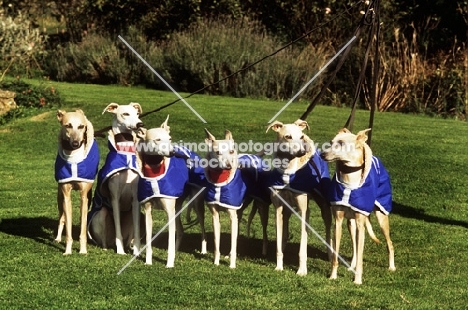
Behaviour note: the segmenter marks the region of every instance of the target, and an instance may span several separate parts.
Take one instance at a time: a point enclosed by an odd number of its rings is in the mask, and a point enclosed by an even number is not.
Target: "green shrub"
[[[191,27],[188,31],[174,34],[171,39],[163,47],[165,58],[164,64],[172,82],[179,86],[182,90],[192,92],[200,88],[217,82],[229,76],[233,73],[264,57],[273,53],[281,47],[280,43],[267,34],[259,23],[247,20],[234,20],[227,18],[221,18],[214,20],[203,20]],[[294,95],[318,70],[325,60],[327,55],[322,47],[307,46],[303,49],[290,47],[252,67],[208,89],[207,93],[221,95],[229,95],[237,97],[264,97],[278,99],[287,99]],[[316,92],[321,77],[304,92],[303,96],[307,97]]]

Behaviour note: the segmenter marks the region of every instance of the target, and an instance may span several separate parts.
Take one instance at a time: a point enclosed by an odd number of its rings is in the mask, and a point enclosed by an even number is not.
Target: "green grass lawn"
[[[64,245],[53,242],[57,224],[56,185],[53,168],[57,147],[58,123],[53,109],[34,116],[17,120],[0,127],[0,303],[0,309],[52,308],[57,309],[85,308],[96,309],[183,309],[465,309],[468,298],[468,281],[465,270],[468,263],[468,256],[465,252],[468,235],[468,139],[466,122],[392,113],[380,113],[376,115],[372,141],[373,153],[380,157],[389,171],[393,184],[394,210],[390,218],[397,272],[389,273],[385,244],[378,245],[366,238],[363,285],[353,285],[353,273],[340,266],[338,280],[329,280],[330,265],[326,258],[326,248],[313,234],[309,234],[308,258],[308,276],[297,277],[299,230],[299,219],[291,217],[291,240],[285,252],[285,271],[275,272],[274,212],[270,211],[269,235],[270,239],[268,257],[261,257],[261,229],[258,216],[254,219],[253,238],[246,238],[245,215],[240,229],[237,269],[230,270],[228,259],[223,259],[220,266],[213,266],[211,217],[206,210],[206,223],[209,234],[208,256],[199,255],[200,237],[198,225],[188,226],[173,269],[165,269],[167,236],[164,232],[156,241],[152,267],[144,265],[144,258],[138,258],[118,276],[118,272],[131,259],[131,255],[121,256],[88,244],[88,255],[78,255],[78,241],[73,244],[74,255],[63,257]],[[143,118],[146,128],[159,127],[169,113],[172,141],[203,142],[205,126],[217,137],[222,137],[225,128],[231,130],[236,142],[266,142],[275,140],[274,132],[265,133],[267,123],[286,102],[267,101],[196,95],[186,100],[208,122],[204,124],[181,102]],[[145,112],[177,99],[172,93],[136,88],[48,82],[61,92],[66,101],[65,110],[83,109],[97,130],[111,124],[111,115],[101,113],[109,103],[139,102]],[[318,106],[307,120],[311,128],[307,134],[319,144],[329,141],[346,121],[349,109]],[[286,123],[295,121],[306,108],[308,102],[298,102],[290,105],[277,119]],[[222,213],[222,254],[227,256],[230,246],[227,214]],[[311,226],[323,235],[324,229],[317,207],[311,202]],[[366,128],[369,115],[367,111],[357,111],[354,131]],[[161,211],[153,211],[155,234],[165,223],[166,215]],[[341,253],[349,262],[351,251],[348,233],[344,233]],[[106,139],[98,138],[102,161],[107,154]],[[78,208],[74,207],[74,239],[78,238]],[[383,239],[374,219],[377,236]],[[74,192],[74,206],[79,205]]]

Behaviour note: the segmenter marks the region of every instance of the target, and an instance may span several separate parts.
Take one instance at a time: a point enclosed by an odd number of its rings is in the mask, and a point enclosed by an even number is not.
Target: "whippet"
[[[86,215],[91,199],[93,183],[98,170],[99,160],[99,151],[97,143],[94,138],[94,130],[92,124],[86,117],[83,111],[79,109],[74,112],[68,112],[58,110],[57,117],[61,127],[58,137],[58,152],[55,163],[55,178],[58,183],[57,201],[59,213],[59,222],[57,234],[55,241],[60,242],[64,225],[66,226],[66,246],[64,255],[72,254],[72,206],[71,191],[76,190],[80,192],[80,219],[81,223],[80,236],[80,254],[87,254],[87,243],[86,230],[87,220]]]
[[[387,247],[389,258],[389,270],[394,271],[394,250],[390,235],[390,231],[388,215],[392,208],[392,193],[389,175],[379,158],[375,157],[366,142],[368,129],[360,131],[356,136],[344,127],[331,141],[331,147],[324,151],[321,155],[323,159],[329,162],[336,162],[336,171],[329,189],[328,195],[335,220],[334,251],[332,262],[332,269],[330,279],[337,279],[338,259],[342,230],[342,223],[344,218],[348,219],[348,224],[353,246],[353,256],[351,267],[355,269],[354,283],[362,285],[363,261],[365,226],[369,227],[369,221],[368,216],[374,211],[387,243]],[[370,230],[371,238],[373,234]]]
[[[166,211],[168,221],[168,254],[166,268],[174,267],[175,254],[180,245],[183,234],[183,228],[179,214],[182,208],[182,204],[187,197],[194,197],[193,205],[197,213],[204,208],[203,195],[194,196],[199,188],[190,182],[191,166],[191,156],[198,156],[194,154],[188,154],[189,150],[173,146],[168,125],[169,115],[160,128],[149,129],[139,128],[138,135],[140,139],[137,146],[138,162],[140,166],[142,176],[139,181],[138,192],[138,201],[143,205],[145,210],[146,244],[146,264],[152,265],[152,229],[153,221],[151,212],[153,208]],[[202,253],[206,253],[206,240],[202,240]],[[135,239],[135,246],[139,246],[139,242]],[[203,239],[206,234],[202,234]]]
[[[303,120],[298,120],[292,124],[286,124],[276,121],[267,126],[267,133],[270,128],[277,133],[274,156],[279,161],[277,165],[271,172],[270,188],[272,189],[271,200],[276,209],[277,251],[277,261],[276,270],[283,270],[283,252],[288,236],[288,223],[291,212],[288,207],[298,208],[301,218],[301,234],[299,254],[299,264],[298,275],[307,275],[307,232],[306,225],[309,213],[308,205],[310,197],[316,202],[320,209],[326,232],[326,240],[330,245],[331,239],[331,226],[332,218],[329,204],[325,198],[325,189],[330,180],[327,163],[321,159],[311,139],[303,133],[304,129],[309,128],[307,122]],[[328,257],[331,258],[331,252],[328,247]]]
[[[260,157],[252,155],[239,156],[235,147],[232,135],[229,130],[225,130],[225,138],[222,140],[218,140],[205,128],[206,136],[205,142],[208,144],[208,151],[206,155],[206,160],[205,174],[206,180],[205,201],[212,214],[214,239],[214,264],[219,266],[220,256],[220,224],[219,211],[225,211],[230,215],[231,233],[230,268],[236,268],[238,227],[238,213],[242,211],[244,201],[249,193],[249,189],[255,184],[248,184],[255,181],[256,177],[251,177],[258,171],[266,168]]]
[[[98,181],[93,200],[93,206],[88,215],[88,227],[89,237],[105,249],[114,244],[109,244],[109,235],[113,236],[112,227],[109,227],[109,216],[112,216],[115,229],[115,245],[117,254],[125,254],[125,249],[130,247],[131,240],[134,239],[137,244],[140,239],[139,229],[141,214],[137,195],[138,189],[139,170],[137,163],[135,147],[136,137],[135,131],[144,126],[138,115],[143,111],[139,103],[131,103],[127,105],[120,105],[116,103],[111,103],[104,109],[103,113],[108,112],[113,114],[112,128],[108,134],[108,143],[109,151],[105,163],[99,171],[98,176]],[[134,255],[139,255],[139,248],[134,245],[133,250]],[[122,238],[125,230],[126,237]]]

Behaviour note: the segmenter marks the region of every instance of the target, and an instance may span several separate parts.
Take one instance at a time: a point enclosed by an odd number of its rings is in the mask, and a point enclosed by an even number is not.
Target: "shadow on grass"
[[[9,219],[3,219],[0,223],[0,231],[6,234],[31,239],[37,242],[51,246],[63,252],[65,247],[63,243],[65,237],[62,237],[62,242],[61,244],[54,241],[58,223],[58,219],[53,219],[42,216],[33,218],[24,217]],[[79,227],[73,226],[72,233],[75,238],[73,239],[78,239],[79,231]]]
[[[426,214],[424,209],[416,208],[398,203],[393,202],[393,207],[392,214],[394,214],[407,218],[419,220],[430,223],[436,223],[446,225],[460,226],[468,229],[468,222],[453,219],[449,219],[432,215]]]

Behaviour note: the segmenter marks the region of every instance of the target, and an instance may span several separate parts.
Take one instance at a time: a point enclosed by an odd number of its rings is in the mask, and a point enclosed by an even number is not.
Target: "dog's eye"
[[[303,134],[300,138],[300,140],[303,140],[304,139],[304,135]]]
[[[69,125],[68,123],[65,127],[70,129],[73,128],[73,125],[69,123]]]
[[[230,154],[234,154],[234,150],[230,150]]]
[[[80,125],[79,124],[78,129],[80,129],[80,130],[85,128],[85,126],[84,125]]]
[[[125,116],[130,116],[130,114],[126,112],[121,115]]]
[[[288,139],[292,139],[292,136],[290,135],[285,135],[284,138],[290,140]]]

